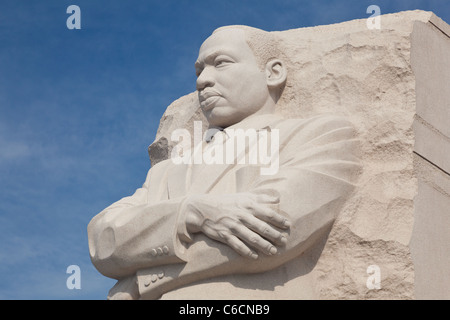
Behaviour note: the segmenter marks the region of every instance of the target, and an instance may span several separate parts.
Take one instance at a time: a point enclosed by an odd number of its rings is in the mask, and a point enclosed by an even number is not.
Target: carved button
[[[159,277],[155,274],[154,273],[151,277],[151,282],[156,282],[158,278]]]
[[[164,277],[164,273],[162,270],[159,274],[158,272],[158,278],[161,279]]]
[[[163,249],[160,247],[157,248],[157,253],[158,255],[162,255],[163,253]]]
[[[157,254],[157,250],[156,249],[152,249],[151,251],[151,255],[155,257]]]
[[[151,282],[149,278],[147,278],[144,283],[145,288],[146,287],[150,286]]]
[[[168,254],[170,250],[169,250],[168,246],[164,246],[163,248],[163,252],[166,254]]]

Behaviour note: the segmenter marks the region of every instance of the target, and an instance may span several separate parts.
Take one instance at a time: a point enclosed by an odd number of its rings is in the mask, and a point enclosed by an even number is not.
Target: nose
[[[200,91],[206,88],[206,87],[210,87],[214,86],[215,83],[213,75],[213,71],[209,67],[205,67],[200,74],[197,79],[196,83],[196,87],[197,91]]]

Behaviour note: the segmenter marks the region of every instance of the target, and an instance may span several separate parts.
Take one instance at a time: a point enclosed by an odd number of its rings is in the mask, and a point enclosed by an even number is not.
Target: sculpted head
[[[196,85],[202,110],[211,126],[228,127],[252,115],[268,113],[273,113],[277,102],[283,90],[287,75],[286,69],[278,51],[276,38],[271,34],[262,30],[243,26],[231,26],[217,29],[201,46],[198,58],[195,64],[197,79]]]

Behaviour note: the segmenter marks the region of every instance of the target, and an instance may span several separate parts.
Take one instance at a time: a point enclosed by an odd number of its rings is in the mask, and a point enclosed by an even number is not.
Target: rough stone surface
[[[414,228],[415,215],[423,219],[422,214],[416,210],[415,200],[419,192],[417,161],[416,141],[417,109],[424,108],[424,104],[418,105],[418,99],[432,99],[434,97],[416,96],[426,78],[417,79],[414,66],[426,63],[430,56],[417,54],[412,57],[412,43],[420,47],[421,34],[413,33],[415,24],[438,38],[433,45],[438,48],[449,43],[447,25],[430,12],[410,11],[381,16],[381,30],[368,30],[365,19],[330,25],[276,32],[281,37],[285,55],[290,59],[288,80],[282,100],[278,103],[281,113],[288,118],[305,118],[320,114],[332,113],[348,117],[355,126],[362,141],[361,161],[363,168],[357,188],[346,203],[331,232],[315,265],[301,274],[314,283],[315,291],[308,295],[296,294],[296,285],[289,289],[289,298],[352,299],[400,299],[450,297],[440,287],[438,292],[426,288],[426,255],[417,244],[416,257],[413,262],[410,244],[414,230],[421,233],[421,244],[429,238],[421,224]],[[192,93],[179,99],[169,106],[162,119],[155,142],[148,149],[153,165],[167,157],[173,146],[169,134],[176,128],[192,128],[193,120],[202,119],[196,94]],[[449,100],[441,100],[436,102],[442,113],[427,109],[421,112],[431,124],[431,128],[442,127],[438,135],[449,146]],[[381,271],[381,290],[369,290],[366,285],[369,265],[378,265]],[[178,298],[197,292],[202,299],[201,289],[207,295],[208,281],[193,289],[184,288],[167,295],[167,298]],[[217,279],[216,288],[223,286],[223,299],[231,288],[239,287],[236,277]],[[441,252],[441,264],[434,267],[444,276],[442,269],[449,258],[438,239],[433,239]],[[237,297],[248,298],[269,297],[244,289]],[[295,261],[283,267],[287,280],[295,273]],[[421,278],[415,280],[415,268],[422,270]],[[440,193],[446,202],[450,198],[447,190]],[[444,159],[450,154],[447,148],[438,160]],[[445,81],[448,95],[449,81],[447,68]],[[419,207],[432,199],[425,195]],[[448,51],[442,51],[443,59],[449,59]],[[440,221],[449,223],[448,213]],[[272,288],[272,297],[279,298],[276,294],[277,290]],[[294,283],[300,284],[302,280],[293,279]],[[440,227],[448,232],[448,225]],[[448,179],[444,172],[442,179]],[[428,159],[433,167],[433,159]],[[420,284],[415,289],[415,281]],[[437,258],[432,262],[439,264]]]
[[[149,155],[152,166],[156,165],[159,162],[169,158],[174,144],[171,140],[171,133],[178,128],[185,128],[191,131],[192,133],[194,121],[201,121],[205,124],[204,129],[205,129],[207,123],[199,109],[199,103],[196,91],[180,98],[172,103],[166,110],[160,122],[155,141],[148,148]]]

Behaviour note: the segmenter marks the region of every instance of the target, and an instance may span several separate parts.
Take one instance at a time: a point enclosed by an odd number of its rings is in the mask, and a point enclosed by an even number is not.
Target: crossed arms
[[[245,167],[236,171],[237,180],[241,175],[248,185],[248,191],[225,195],[197,194],[162,200],[167,196],[155,182],[165,181],[171,165],[170,160],[160,163],[151,169],[143,186],[132,195],[117,202],[103,211],[92,220],[88,227],[89,241],[92,262],[103,275],[120,280],[115,291],[127,291],[122,285],[137,275],[147,274],[145,270],[165,268],[167,277],[151,290],[139,285],[140,293],[152,299],[178,286],[208,277],[232,273],[262,272],[272,269],[301,254],[332,224],[340,208],[353,187],[359,167],[356,155],[357,145],[352,126],[344,119],[333,117],[317,117],[306,120],[286,120],[282,125],[279,173],[274,176],[260,176],[252,174],[252,167]]]

